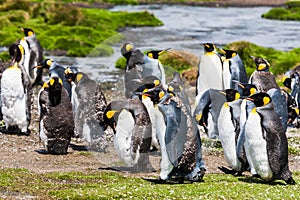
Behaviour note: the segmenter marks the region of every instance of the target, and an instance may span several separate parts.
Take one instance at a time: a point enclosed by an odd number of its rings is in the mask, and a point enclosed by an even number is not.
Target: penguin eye
[[[268,97],[264,97],[263,100],[264,105],[266,105],[272,100]]]

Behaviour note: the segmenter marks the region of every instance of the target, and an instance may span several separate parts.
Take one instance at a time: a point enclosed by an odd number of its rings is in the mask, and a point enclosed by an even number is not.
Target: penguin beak
[[[130,81],[139,83],[143,83],[145,82],[141,79],[133,79]]]
[[[253,101],[255,100],[252,98],[248,97],[244,99],[254,102]]]
[[[224,95],[225,97],[226,95],[226,93],[222,91],[219,91],[219,93]]]

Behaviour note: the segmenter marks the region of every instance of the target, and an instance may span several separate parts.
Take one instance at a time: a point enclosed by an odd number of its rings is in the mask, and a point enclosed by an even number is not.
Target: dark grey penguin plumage
[[[67,154],[68,147],[71,139],[74,135],[74,120],[72,110],[72,106],[66,91],[62,86],[62,81],[57,77],[53,77],[47,82],[45,82],[39,93],[38,97],[39,113],[40,117],[39,124],[39,130],[40,138],[44,145],[47,153],[56,154]]]

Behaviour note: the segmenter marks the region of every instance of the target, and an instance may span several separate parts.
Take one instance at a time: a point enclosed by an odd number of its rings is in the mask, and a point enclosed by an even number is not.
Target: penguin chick
[[[108,126],[104,123],[103,116],[103,112],[107,105],[105,96],[104,95],[99,84],[98,84],[93,80],[88,77],[88,75],[82,72],[78,72],[76,68],[67,67],[65,71],[65,75],[66,79],[70,84],[72,88],[71,97],[71,102],[73,107],[73,111],[75,124],[75,136],[81,138],[88,143],[88,148],[91,150],[100,151],[104,151],[107,145],[107,142],[104,138],[104,132]]]
[[[6,131],[11,132],[20,132],[29,136],[30,132],[28,128],[30,124],[31,118],[31,110],[32,90],[30,81],[28,76],[24,68],[21,64],[24,57],[24,49],[19,43],[15,43],[9,46],[9,53],[11,57],[12,61],[12,65],[3,71],[1,81],[1,106],[3,117],[6,127]],[[17,130],[13,130],[16,126]]]
[[[255,107],[251,111],[249,115],[245,124],[245,148],[247,156],[250,158],[256,173],[265,181],[270,181],[278,179],[282,179],[288,184],[295,184],[292,174],[289,168],[288,161],[288,144],[284,129],[280,120],[274,109],[271,97],[266,93],[258,93],[245,98],[254,103]]]
[[[33,30],[30,28],[21,28],[21,30],[24,34],[24,38],[21,40],[21,44],[27,46],[25,49],[25,57],[29,58],[28,59],[25,63],[24,61],[24,68],[26,64],[26,66],[28,73],[29,76],[33,86],[36,85],[42,85],[43,83],[42,77],[43,75],[43,70],[39,68],[34,68],[37,64],[42,62],[43,60],[43,49]]]
[[[68,147],[70,143],[71,138],[74,134],[74,120],[72,112],[72,106],[69,100],[68,95],[66,91],[62,86],[62,81],[57,77],[53,77],[47,82],[45,82],[43,86],[39,92],[38,97],[39,122],[39,135],[42,142],[47,152],[51,154],[67,154]]]
[[[41,63],[40,63],[35,67],[38,69],[48,69],[49,71],[49,76],[52,77],[58,77],[62,80],[63,86],[67,91],[70,98],[71,96],[71,87],[69,83],[67,81],[65,77],[65,67],[60,65],[55,61],[52,59],[46,59]]]
[[[257,88],[259,92],[267,92],[269,89],[274,88],[279,89],[279,87],[277,83],[276,82],[275,76],[269,70],[270,65],[266,59],[258,57],[251,56],[251,57],[254,61],[256,66],[256,70],[252,73],[249,79],[249,83],[252,84],[254,84]]]
[[[144,105],[140,100],[132,99],[128,99],[124,100],[112,101],[106,108],[103,116],[104,120],[114,131],[114,146],[117,153],[119,157],[128,167],[132,167],[134,171],[153,171],[153,168],[149,160],[149,155],[151,143],[151,133],[152,135],[151,121],[147,111]]]

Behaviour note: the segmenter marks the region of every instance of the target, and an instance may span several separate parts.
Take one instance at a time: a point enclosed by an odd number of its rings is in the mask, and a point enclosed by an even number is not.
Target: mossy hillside
[[[265,18],[269,19],[286,20],[300,20],[300,1],[296,1],[292,0],[294,1],[289,1],[287,2],[285,7],[273,8],[266,13],[262,14],[262,17]]]
[[[272,183],[265,183],[259,179],[246,176],[238,177],[230,175],[220,174],[206,174],[204,177],[204,182],[189,184],[154,184],[140,178],[134,178],[129,174],[126,175],[113,172],[58,172],[38,174],[24,169],[5,169],[0,171],[0,190],[4,196],[11,197],[10,199],[19,198],[27,196],[31,196],[40,199],[134,199],[204,199],[251,199],[255,197],[257,199],[295,199],[299,198],[298,192],[300,188],[299,184],[286,186],[284,182],[280,181],[276,181]],[[299,182],[300,178],[299,172],[294,172],[293,176],[296,182]]]
[[[87,56],[94,48],[98,48],[99,55],[93,56],[104,56],[112,54],[112,50],[104,41],[113,36],[118,35],[118,30],[127,27],[154,26],[159,26],[163,23],[147,11],[141,12],[112,12],[104,9],[88,8],[82,8],[76,7],[71,4],[53,3],[46,2],[40,3],[33,3],[27,11],[21,9],[28,8],[27,1],[21,2],[25,6],[15,10],[9,10],[10,6],[7,3],[0,5],[0,34],[0,46],[8,46],[12,43],[23,37],[23,34],[18,27],[30,27],[36,32],[37,36],[40,41],[42,46],[47,50],[64,50],[68,56]],[[119,42],[123,37],[114,37]]]

